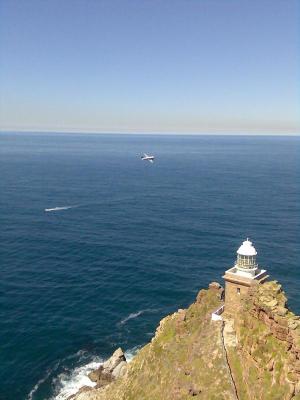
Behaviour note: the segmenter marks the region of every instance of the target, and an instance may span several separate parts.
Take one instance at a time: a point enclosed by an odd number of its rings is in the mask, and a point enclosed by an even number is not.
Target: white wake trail
[[[75,205],[71,206],[64,206],[60,207],[48,208],[44,209],[45,212],[52,212],[66,210],[78,207],[78,205]]]
[[[130,313],[127,317],[121,320],[118,324],[118,325],[122,325],[126,324],[129,320],[134,319],[145,313],[154,313],[158,311],[158,309],[142,309],[144,310],[140,310],[134,313]]]

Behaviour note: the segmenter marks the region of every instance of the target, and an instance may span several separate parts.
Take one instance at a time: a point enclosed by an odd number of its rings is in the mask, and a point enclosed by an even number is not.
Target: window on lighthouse
[[[237,288],[237,294],[241,295],[240,294],[240,288]]]

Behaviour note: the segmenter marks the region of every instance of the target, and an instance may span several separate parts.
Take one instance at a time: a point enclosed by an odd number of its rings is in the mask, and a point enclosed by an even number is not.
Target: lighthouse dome
[[[237,251],[238,256],[239,255],[246,256],[256,256],[257,254],[255,247],[253,246],[251,241],[247,238],[247,240],[242,243],[242,244]]]

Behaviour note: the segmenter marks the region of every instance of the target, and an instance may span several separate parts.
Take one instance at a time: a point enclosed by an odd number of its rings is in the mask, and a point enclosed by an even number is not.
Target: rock
[[[293,330],[296,329],[299,325],[298,321],[292,320],[288,322],[288,327]]]
[[[112,374],[105,371],[102,365],[97,370],[91,371],[88,375],[89,379],[92,381],[96,383],[97,387],[101,387],[106,385],[112,381],[113,379]]]
[[[272,308],[276,306],[277,306],[278,302],[276,299],[275,299],[272,300],[267,302],[266,304],[267,306]]]
[[[94,388],[86,385],[82,387],[81,387],[76,394],[74,394],[68,397],[67,400],[70,400],[75,399],[76,396],[82,393],[87,392],[93,389]]]
[[[88,374],[89,379],[93,382],[97,382],[99,378],[103,371],[103,366],[101,366],[97,369],[92,371]]]
[[[121,361],[114,369],[112,372],[112,374],[113,378],[117,379],[118,378],[124,376],[127,370],[128,364],[126,361]]]
[[[113,379],[112,374],[108,373],[102,372],[99,377],[96,383],[98,388],[101,387],[108,385]]]
[[[224,294],[224,288],[217,282],[213,282],[209,284],[209,289],[218,292],[217,295],[219,299],[222,299]]]
[[[222,286],[217,282],[211,282],[209,285],[209,289],[218,290],[222,288]]]
[[[119,364],[123,361],[127,361],[126,360],[125,356],[121,348],[118,348],[108,360],[103,364],[103,368],[105,372],[109,372],[111,373],[117,366]]]
[[[196,303],[200,304],[205,297],[206,295],[206,291],[202,289],[203,290],[200,290],[196,298]]]
[[[285,307],[279,306],[278,305],[277,311],[277,315],[281,316],[285,316],[286,315],[288,311]]]

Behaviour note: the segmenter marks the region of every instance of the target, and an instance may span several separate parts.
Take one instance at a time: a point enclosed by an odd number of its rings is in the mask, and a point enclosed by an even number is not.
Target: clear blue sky
[[[1,130],[85,131],[106,132],[185,132],[220,133],[299,133],[299,80],[300,76],[299,47],[299,2],[295,0],[162,0],[0,0],[0,126]]]

